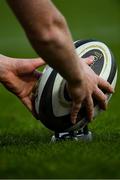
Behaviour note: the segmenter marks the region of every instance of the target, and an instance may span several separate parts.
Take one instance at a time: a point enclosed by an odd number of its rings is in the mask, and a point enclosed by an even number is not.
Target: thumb
[[[41,66],[45,65],[47,63],[41,58],[38,58],[30,60],[31,63],[33,67],[33,71],[34,70],[40,67]]]
[[[86,64],[91,65],[94,61],[94,56],[90,56],[86,58],[83,58],[83,60]]]
[[[45,63],[41,58],[37,58],[35,59],[27,59],[17,60],[16,62],[16,66],[15,70],[16,70],[18,74],[22,74],[31,73],[37,69],[39,67],[45,64]]]

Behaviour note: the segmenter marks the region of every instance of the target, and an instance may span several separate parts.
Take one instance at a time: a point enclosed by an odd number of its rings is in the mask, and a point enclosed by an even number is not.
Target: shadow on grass
[[[18,146],[21,145],[19,146],[35,145],[42,144],[46,144],[50,142],[51,134],[48,132],[42,133],[41,131],[40,133],[37,131],[33,132],[25,132],[21,134],[9,133],[11,132],[7,133],[0,134],[0,147],[6,146],[10,146],[14,145]]]
[[[114,143],[119,142],[120,138],[120,132],[104,132],[102,133],[98,133],[93,135],[93,141],[100,143],[99,142],[113,143],[114,141]]]
[[[1,134],[0,135],[0,147],[9,146],[27,146],[31,145],[34,146],[34,145],[47,144],[49,143],[52,135],[52,133],[48,131],[40,131],[42,132],[36,131],[30,131],[26,132],[18,133],[12,132],[5,132]],[[109,143],[113,142],[115,143],[119,141],[120,139],[120,132],[116,131],[118,132],[107,132],[94,134],[93,132],[93,141],[91,142],[96,143],[96,142],[99,143],[104,142]]]

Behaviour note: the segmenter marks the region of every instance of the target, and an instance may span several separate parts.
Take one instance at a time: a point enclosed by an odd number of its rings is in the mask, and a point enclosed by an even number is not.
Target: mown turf
[[[120,122],[120,110],[119,103],[120,95],[119,91],[120,79],[119,75],[116,91],[109,105],[108,111],[100,115],[95,122],[91,123],[90,128],[93,133],[93,141],[88,143],[82,142],[65,142],[53,144],[50,143],[52,132],[45,128],[39,121],[35,120],[18,100],[18,99],[9,93],[1,86],[0,89],[0,178],[120,178]],[[93,0],[89,1],[71,0],[54,0],[55,3],[65,16],[67,19],[74,39],[87,39],[91,38],[98,39],[105,42],[109,45],[113,52],[117,61],[118,66],[120,65],[119,61],[120,57],[120,19],[120,4],[119,0],[103,0],[99,1]],[[0,14],[1,19],[0,32],[0,52],[7,55],[17,57],[33,57],[37,56],[30,46],[21,28],[16,20],[7,7],[4,0],[0,0],[0,5],[1,9]]]

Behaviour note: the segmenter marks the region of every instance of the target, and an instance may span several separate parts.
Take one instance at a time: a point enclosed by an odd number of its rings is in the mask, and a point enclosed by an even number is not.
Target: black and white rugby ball
[[[35,106],[36,112],[41,122],[48,128],[56,132],[63,132],[68,131],[77,130],[84,127],[88,122],[86,120],[86,113],[84,109],[81,109],[79,113],[81,118],[78,118],[77,123],[74,125],[71,123],[70,118],[71,100],[70,102],[66,89],[66,82],[57,71],[53,69],[49,66],[47,65],[44,70],[43,73],[42,77],[40,79],[38,84],[38,88],[36,93]],[[116,84],[117,76],[117,67],[113,55],[108,47],[103,43],[98,41],[92,40],[87,40],[81,41],[79,40],[74,43],[78,56],[84,58],[91,56],[91,55],[94,56],[94,62],[91,66],[94,72],[105,80],[107,80],[112,86],[114,88]],[[94,110],[94,117],[100,112],[99,108],[96,103]],[[111,95],[108,95],[108,100],[110,99]]]

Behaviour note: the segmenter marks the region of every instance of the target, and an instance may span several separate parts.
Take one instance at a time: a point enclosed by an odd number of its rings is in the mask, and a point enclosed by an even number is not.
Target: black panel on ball
[[[110,51],[112,60],[111,65],[111,70],[107,81],[111,84],[113,81],[114,80],[117,69],[117,66],[113,55],[112,52],[111,53]]]
[[[77,48],[83,45],[84,44],[88,43],[89,42],[94,42],[98,40],[88,39],[90,40],[79,40],[74,43],[75,48]]]
[[[63,116],[59,117],[55,117],[53,113],[52,102],[52,94],[54,82],[57,74],[58,73],[54,70],[53,70],[49,77],[42,93],[41,99],[39,103],[39,116],[42,123],[48,128],[54,131],[58,132],[62,132],[67,129],[71,127],[72,125],[72,123],[70,121],[70,115]]]

